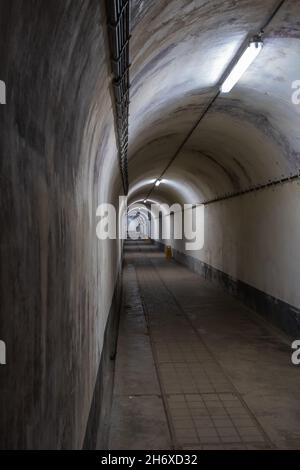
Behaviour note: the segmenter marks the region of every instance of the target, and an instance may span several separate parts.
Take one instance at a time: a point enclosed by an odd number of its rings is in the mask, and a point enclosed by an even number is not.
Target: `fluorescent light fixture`
[[[158,178],[155,183],[155,186],[158,187],[160,186],[161,182],[160,178],[159,180]]]
[[[262,39],[258,38],[259,39],[252,40],[249,45],[245,50],[240,58],[229,74],[224,82],[221,87],[221,92],[226,93],[230,92],[231,90],[241,77],[258,55],[262,49],[263,45]]]

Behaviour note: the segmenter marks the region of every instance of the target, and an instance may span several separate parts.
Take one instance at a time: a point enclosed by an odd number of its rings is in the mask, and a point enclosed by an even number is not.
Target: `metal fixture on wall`
[[[128,146],[128,130],[129,108],[129,90],[130,86],[129,73],[129,69],[130,65],[129,60],[130,21],[130,0],[106,0],[106,6],[108,26],[108,32],[111,56],[111,60],[113,76],[113,87],[115,100],[116,120],[117,138],[120,168],[125,195],[128,191],[128,162],[127,158]]]
[[[268,182],[259,184],[258,185],[254,185],[248,188],[238,191],[228,193],[218,196],[214,198],[203,201],[198,205],[208,205],[214,203],[219,202],[241,196],[247,194],[271,188],[275,188],[277,186],[282,185],[287,183],[296,182],[300,180],[300,168],[296,173],[292,173],[288,176],[282,175],[282,177],[277,179],[269,180]]]
[[[265,183],[262,183],[248,187],[248,188],[237,191],[226,193],[213,198],[204,200],[193,205],[189,208],[194,209],[198,206],[202,206],[202,205],[206,206],[215,203],[221,202],[248,194],[257,192],[268,189],[274,189],[275,187],[284,185],[288,183],[296,183],[300,186],[300,168],[296,173],[292,173],[288,176],[281,175],[283,177],[271,180]]]

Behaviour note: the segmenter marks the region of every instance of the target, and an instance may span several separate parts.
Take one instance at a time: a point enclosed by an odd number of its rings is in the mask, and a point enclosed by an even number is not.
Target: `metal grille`
[[[113,77],[113,86],[115,99],[117,134],[119,158],[120,167],[125,195],[128,191],[128,162],[127,158],[128,146],[128,129],[129,107],[129,90],[130,86],[129,73],[129,51],[130,29],[130,0],[106,0],[106,4],[108,24],[109,41],[111,53],[111,58]]]

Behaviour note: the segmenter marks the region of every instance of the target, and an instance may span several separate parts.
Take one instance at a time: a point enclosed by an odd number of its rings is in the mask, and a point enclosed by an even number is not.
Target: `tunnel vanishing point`
[[[300,1],[293,0],[0,0],[0,182],[1,186],[0,385],[0,449],[300,449],[300,366],[293,356],[292,343],[300,339]],[[97,226],[106,213],[98,210],[105,203],[115,208],[117,236],[97,237]],[[189,250],[186,230],[176,238],[177,223],[190,221],[194,237],[201,233],[201,245]],[[126,240],[117,235],[125,226]],[[153,206],[162,210],[153,217]],[[163,238],[163,220],[168,228]]]

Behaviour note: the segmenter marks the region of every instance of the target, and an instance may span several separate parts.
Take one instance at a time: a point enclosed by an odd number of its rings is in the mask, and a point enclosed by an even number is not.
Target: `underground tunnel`
[[[299,355],[300,339],[300,3],[296,0],[0,0],[0,130],[1,182],[0,449],[5,450],[216,450],[300,449]]]

